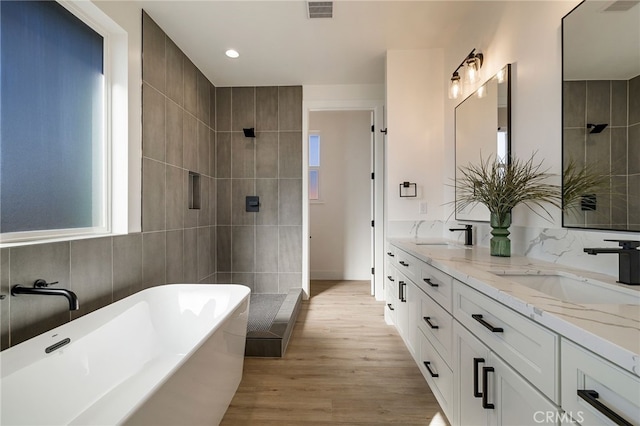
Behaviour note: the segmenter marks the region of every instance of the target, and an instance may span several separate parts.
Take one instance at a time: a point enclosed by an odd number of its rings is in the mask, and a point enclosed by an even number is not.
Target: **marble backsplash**
[[[582,250],[586,247],[617,247],[616,243],[602,241],[606,239],[619,239],[640,240],[640,235],[636,233],[624,232],[609,232],[582,230],[562,228],[541,228],[517,226],[510,226],[512,254],[526,256],[558,264],[618,277],[618,256],[613,254],[588,255]],[[386,238],[443,238],[464,243],[464,232],[449,232],[449,228],[458,227],[458,222],[433,221],[389,221],[387,225]],[[489,247],[491,227],[486,223],[473,223],[474,229],[474,244],[483,247]]]

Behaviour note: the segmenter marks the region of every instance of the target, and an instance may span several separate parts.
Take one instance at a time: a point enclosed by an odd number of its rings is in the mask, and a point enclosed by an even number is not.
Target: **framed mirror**
[[[481,158],[485,160],[490,157],[503,159],[506,163],[509,159],[511,142],[510,134],[511,116],[511,66],[508,64],[476,91],[459,104],[455,110],[455,152],[456,182],[459,177],[459,167],[471,164],[480,164]],[[489,221],[489,211],[483,204],[476,204],[459,211],[458,204],[455,209],[455,220]],[[456,186],[456,201],[458,196]]]
[[[640,231],[640,4],[636,1],[584,1],[562,19],[563,96],[562,116],[563,130],[563,187],[567,188],[571,168],[601,175],[603,183],[594,190],[579,196],[574,203],[567,203],[563,217],[563,227],[607,230]]]

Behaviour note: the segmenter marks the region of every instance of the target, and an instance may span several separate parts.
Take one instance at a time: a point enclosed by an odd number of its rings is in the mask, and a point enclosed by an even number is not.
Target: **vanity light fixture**
[[[479,72],[483,63],[483,53],[476,53],[475,47],[465,58],[454,71],[451,78],[449,89],[449,99],[457,99],[461,92],[461,86],[459,70],[463,67],[465,74],[465,79],[468,84],[475,84],[479,79]]]
[[[233,49],[228,49],[225,53],[226,56],[230,58],[234,59],[239,57],[239,52]]]

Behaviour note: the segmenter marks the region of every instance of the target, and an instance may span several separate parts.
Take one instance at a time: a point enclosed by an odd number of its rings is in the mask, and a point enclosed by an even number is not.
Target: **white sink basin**
[[[521,271],[517,270],[502,270],[500,271],[488,271],[494,274],[500,276],[563,301],[584,304],[627,304],[640,305],[640,292],[631,288],[626,288],[582,277],[568,273],[556,271],[532,270]]]

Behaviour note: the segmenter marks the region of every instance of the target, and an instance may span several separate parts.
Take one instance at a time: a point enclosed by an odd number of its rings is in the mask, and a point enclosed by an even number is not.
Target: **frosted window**
[[[309,170],[309,200],[319,200],[319,170]]]
[[[320,135],[309,135],[309,167],[320,167]]]
[[[1,216],[0,229],[2,233],[29,231],[85,228],[105,226],[105,182],[106,164],[104,129],[105,96],[103,62],[103,37],[89,27],[59,4],[52,1],[1,1],[0,6],[1,30],[1,71],[0,190]]]

